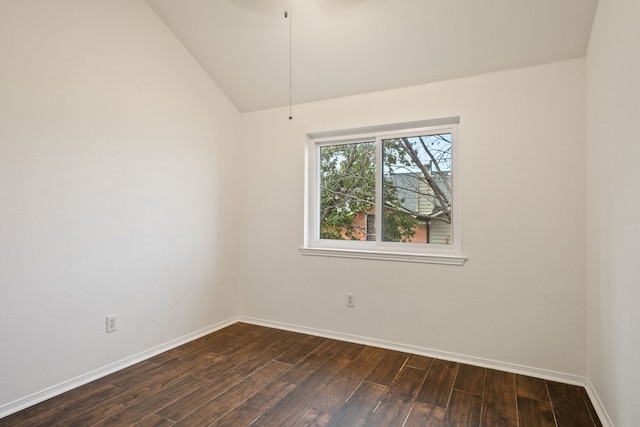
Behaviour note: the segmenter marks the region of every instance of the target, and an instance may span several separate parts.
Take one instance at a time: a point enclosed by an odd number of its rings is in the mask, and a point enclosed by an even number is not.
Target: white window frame
[[[304,243],[300,251],[303,255],[309,255],[396,261],[458,265],[463,265],[467,258],[461,254],[460,227],[458,136],[459,116],[446,118],[332,131],[308,133],[306,150],[305,217]],[[383,215],[379,215],[378,208],[382,195],[382,174],[380,170],[382,151],[381,140],[402,136],[415,136],[442,133],[452,133],[452,195],[451,199],[453,208],[452,229],[452,244],[428,244],[375,241],[363,241],[320,239],[319,235],[320,189],[320,170],[319,166],[320,148],[326,146],[359,142],[376,141],[376,230],[382,230],[381,223]]]

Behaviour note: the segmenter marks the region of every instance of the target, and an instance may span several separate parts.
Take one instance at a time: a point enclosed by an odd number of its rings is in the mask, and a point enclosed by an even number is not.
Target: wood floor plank
[[[367,427],[378,427],[399,426],[403,425],[412,408],[412,404],[399,399],[390,398],[380,402],[378,406],[367,423],[366,422]]]
[[[149,361],[143,361],[125,369],[121,370],[105,377],[103,380],[115,386],[127,388],[144,378],[148,373],[157,369],[159,365],[157,363],[153,363]]]
[[[302,412],[300,416],[292,418],[289,422],[281,427],[325,427],[329,422],[332,416],[313,408],[308,408]]]
[[[77,401],[84,399],[93,399],[114,386],[102,381],[96,381],[82,386],[45,401],[39,404],[16,413],[4,418],[0,419],[0,426],[14,426],[18,427],[29,426],[49,426],[52,424],[50,420],[60,411]]]
[[[278,351],[267,349],[254,355],[225,373],[208,382],[205,386],[198,389],[159,411],[158,415],[174,421],[178,421],[215,398],[220,394],[246,379],[255,370],[257,370],[271,362]]]
[[[516,397],[515,374],[488,369],[487,368],[485,376],[485,384],[483,398],[482,421],[482,426],[503,427],[517,427],[518,421],[516,402]]]
[[[255,421],[254,425],[262,427],[272,426],[279,427],[286,424],[289,420],[298,415],[316,398],[339,372],[349,362],[343,359],[332,358],[325,362],[287,395]]]
[[[189,351],[187,351],[183,354],[179,355],[171,359],[167,360],[164,363],[158,364],[166,368],[172,369],[179,366],[188,366],[198,360],[223,358],[224,356],[216,354],[199,347],[189,347]],[[213,359],[210,363],[213,363]]]
[[[88,409],[81,412],[73,412],[70,416],[66,416],[60,424],[69,427],[75,427],[92,426],[96,424],[98,420],[111,416],[120,412],[126,408],[124,404],[115,402],[117,403],[106,403],[93,408]]]
[[[296,364],[305,357],[311,352],[319,346],[329,340],[321,337],[311,336],[307,336],[300,342],[287,351],[277,358],[277,360],[285,363],[292,364]]]
[[[299,384],[309,376],[325,362],[334,358],[340,351],[346,343],[334,340],[327,340],[321,344],[310,352],[290,369],[287,373],[283,375],[280,379],[293,384]],[[281,361],[279,358],[277,360]]]
[[[276,341],[274,341],[272,345],[269,346],[269,348],[280,351],[284,353],[287,352],[296,346],[310,335],[288,331],[287,330],[287,334]],[[289,361],[285,363],[290,363]]]
[[[427,372],[420,369],[404,366],[397,374],[389,387],[389,389],[384,398],[397,399],[408,403],[412,403],[415,399],[425,379]]]
[[[224,333],[225,333],[237,336],[241,336],[245,334],[248,330],[254,329],[251,324],[250,324],[243,322],[237,322],[230,325],[223,329]]]
[[[169,369],[162,365],[158,365],[154,369],[150,370],[136,378],[132,378],[125,382],[120,382],[119,387],[126,388],[132,392],[136,392],[140,394],[147,394],[156,392],[168,387],[178,382],[185,376],[191,372],[189,366],[183,367],[179,365],[173,366]],[[142,400],[145,397],[141,396]]]
[[[365,347],[364,345],[353,343],[349,343],[347,342],[341,349],[339,353],[335,356],[348,360],[352,360],[360,354]]]
[[[210,352],[204,352],[202,353],[196,353],[193,358],[185,356],[178,361],[175,360],[161,366],[174,371],[174,376],[179,376],[190,375],[196,372],[198,372],[208,367],[221,362],[229,357]]]
[[[397,425],[401,426],[407,418],[417,394],[421,387],[427,374],[425,370],[404,366],[398,373],[369,421],[368,425],[383,427]]]
[[[212,391],[210,385],[215,385],[213,384],[202,386],[192,392],[185,395],[181,398],[157,412],[158,415],[173,421],[177,421],[204,405],[228,388],[229,388],[242,380],[233,377],[233,380],[226,381],[214,386],[215,388]]]
[[[269,384],[221,418],[214,422],[212,425],[218,427],[229,427],[248,426],[255,420],[273,406],[294,389],[296,385],[276,380]]]
[[[326,427],[356,427],[365,426],[377,406],[379,401],[389,388],[379,384],[367,382],[363,382],[361,385],[335,415],[331,419]]]
[[[223,355],[229,355],[233,353],[237,352],[241,350],[246,346],[251,344],[258,339],[263,338],[261,335],[255,334],[250,337],[235,337],[234,339],[226,340],[220,345],[216,346],[216,353]]]
[[[556,423],[551,405],[548,400],[537,400],[522,396],[518,396],[517,399],[518,411],[519,427],[555,427]]]
[[[371,374],[367,377],[366,381],[383,385],[388,386],[392,383],[398,372],[406,362],[410,354],[389,350],[385,356],[375,368]]]
[[[281,353],[277,350],[273,350],[267,348],[267,349],[256,351],[241,363],[237,365],[231,370],[222,375],[227,375],[231,373],[239,377],[245,377],[260,369],[264,366],[273,361]],[[195,376],[202,377],[201,372],[203,371],[199,371]],[[219,377],[206,378],[212,380],[217,380]]]
[[[216,353],[226,355],[231,355],[240,352],[245,352],[257,348],[261,348],[264,344],[268,343],[268,337],[276,333],[278,330],[261,327],[255,327],[255,329],[250,329],[245,333],[236,339],[229,342],[225,345],[216,347]]]
[[[428,419],[426,423],[423,427],[452,427],[447,425],[445,421],[437,419],[432,417]],[[462,427],[464,426],[460,426],[458,427]]]
[[[339,410],[346,401],[380,362],[387,352],[386,350],[372,347],[365,347],[356,358],[347,365],[340,372],[327,386],[324,391],[313,403],[314,408],[324,413],[333,415]]]
[[[185,357],[192,357],[198,353],[210,353],[212,348],[220,350],[223,346],[228,345],[229,341],[238,339],[239,337],[223,333],[213,333],[213,334],[202,337],[197,340],[175,348],[155,356],[147,360],[153,363],[166,365],[172,363],[181,361]]]
[[[127,394],[111,402],[105,402],[113,405],[122,404],[126,407],[129,407],[143,401],[152,395],[183,381],[185,377],[204,366],[217,361],[222,360],[225,356],[215,355],[212,357],[206,354],[200,356],[200,357],[182,365],[171,365],[167,366],[161,365],[142,376],[136,381],[129,381],[130,385]]]
[[[424,370],[428,370],[430,366],[434,359],[433,358],[419,355],[410,355],[405,365],[406,366]]]
[[[182,357],[192,354],[192,350],[194,345],[196,344],[188,343],[188,345],[179,346],[167,351],[147,359],[148,362],[154,363],[159,365],[169,363]]]
[[[93,427],[125,425],[129,425],[142,421],[149,413],[154,413],[160,410],[178,400],[184,396],[209,384],[209,381],[201,378],[191,376],[187,376],[177,383],[159,392],[147,397],[146,399],[136,404],[130,406],[115,414],[92,423]]]
[[[13,414],[10,415],[1,419],[0,420],[0,427],[52,427],[48,417],[53,415],[56,411],[51,411],[48,415],[43,418],[35,418],[31,420],[20,419],[16,419]]]
[[[450,403],[446,413],[445,424],[449,426],[455,426],[476,427],[480,426],[482,406],[482,396],[478,394],[460,390],[454,389],[452,393]]]
[[[485,368],[460,363],[457,375],[454,385],[454,389],[482,395],[484,387]]]
[[[551,381],[547,381],[548,390],[558,426],[559,427],[590,427],[596,425],[591,417],[586,403],[579,387],[555,382]]]
[[[266,334],[262,341],[266,343],[266,348],[269,348],[273,350],[278,350],[280,354],[284,353],[288,348],[284,350],[280,350],[276,344],[284,342],[293,335],[299,335],[303,336],[305,335],[298,334],[285,330],[275,329],[273,333],[269,334]]]
[[[163,418],[154,414],[149,415],[149,416],[137,423],[131,426],[138,427],[166,427],[174,425],[174,422]],[[115,423],[111,425],[116,425]]]
[[[264,339],[260,339],[251,343],[231,354],[227,354],[224,358],[200,370],[194,375],[207,379],[212,380],[244,364],[248,361],[257,357],[261,352],[271,356],[275,354],[275,357],[279,356],[279,351],[268,349],[268,342]]]
[[[290,366],[278,361],[272,361],[272,362],[218,396],[185,417],[176,422],[175,426],[204,426],[212,424],[245,401],[274,380]]]
[[[436,359],[432,363],[422,387],[417,397],[418,401],[432,405],[446,408],[448,404],[456,377],[458,368],[458,363]]]
[[[263,326],[250,324],[243,322],[237,322],[223,329],[224,333],[226,333],[240,337],[246,336],[248,333],[263,332],[269,328]]]
[[[444,425],[444,421],[446,413],[446,408],[438,407],[421,402],[415,401],[406,421],[404,427],[423,427],[426,425],[437,426]]]
[[[191,358],[196,357],[200,354],[209,353],[219,354],[221,355],[225,348],[236,345],[230,342],[241,338],[225,334],[220,334],[212,337],[206,336],[201,338],[191,345],[191,343],[184,346],[186,351],[181,355],[177,353],[173,359],[162,362],[163,365],[168,366],[172,364],[180,364],[191,359]],[[155,358],[156,364],[158,359]]]
[[[545,380],[522,375],[515,375],[517,395],[531,399],[543,401],[549,401],[549,397]]]
[[[126,390],[112,385],[101,393],[88,397],[80,398],[74,402],[66,406],[49,419],[52,425],[58,424],[69,425],[79,425],[90,416],[97,413],[102,417],[110,415],[108,411],[121,410],[125,408],[125,404],[120,404],[115,408],[112,404],[108,405],[95,406],[95,401],[104,402],[118,396],[126,396]]]
[[[145,404],[149,398],[160,392],[184,381],[192,371],[197,369],[204,364],[213,362],[225,356],[213,355],[216,357],[210,357],[206,354],[199,354],[199,357],[186,364],[174,366],[170,363],[167,368],[163,365],[141,377],[139,381],[134,383],[126,392],[113,397],[109,399],[103,400],[102,405],[88,414],[84,414],[84,418],[77,418],[76,424],[88,425],[92,425],[105,418],[116,416],[132,407]],[[201,378],[198,382],[202,385],[207,382]],[[188,380],[191,382],[196,382],[196,380]],[[191,387],[190,390],[197,388]],[[181,393],[184,395],[185,391]]]
[[[206,380],[192,376],[184,375],[167,382],[161,376],[153,382],[156,386],[150,387],[144,382],[133,388],[111,398],[102,400],[99,405],[84,414],[81,418],[79,413],[74,414],[73,422],[67,421],[68,425],[92,426],[105,425],[103,426],[128,425],[140,421],[147,414],[152,413],[168,405],[194,390],[210,383]],[[168,373],[170,377],[174,375]]]

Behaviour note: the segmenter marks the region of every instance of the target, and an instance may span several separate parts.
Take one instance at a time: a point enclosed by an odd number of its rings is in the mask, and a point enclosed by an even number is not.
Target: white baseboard
[[[604,427],[614,427],[613,423],[593,385],[588,378],[585,387],[586,391],[603,426]]]
[[[292,331],[344,341],[384,348],[399,351],[482,367],[499,370],[543,379],[581,386],[585,386],[587,381],[585,377],[505,362],[454,353],[409,345],[332,331],[318,329],[248,317],[239,316],[239,321],[247,323]]]
[[[179,346],[216,331],[239,321],[239,318],[233,317],[178,338],[95,370],[66,381],[4,405],[0,406],[0,419],[7,416],[73,389],[140,362]]]

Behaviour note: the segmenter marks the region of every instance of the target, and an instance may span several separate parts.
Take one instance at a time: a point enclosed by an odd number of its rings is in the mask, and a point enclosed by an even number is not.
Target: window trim
[[[415,262],[454,265],[463,265],[467,259],[460,251],[459,167],[457,130],[460,117],[445,118],[331,131],[307,133],[307,140],[305,158],[305,198],[304,221],[304,242],[300,252],[304,255],[309,255],[393,261]],[[452,241],[451,245],[431,244],[417,245],[395,242],[358,241],[319,239],[320,168],[318,164],[320,147],[326,146],[376,140],[376,169],[380,160],[381,146],[379,140],[401,135],[438,133],[443,131],[452,134],[452,203],[454,210],[452,225]],[[377,201],[382,191],[380,184],[382,173],[376,171]],[[376,223],[376,229],[380,230],[380,224]],[[376,221],[381,221],[378,215]]]

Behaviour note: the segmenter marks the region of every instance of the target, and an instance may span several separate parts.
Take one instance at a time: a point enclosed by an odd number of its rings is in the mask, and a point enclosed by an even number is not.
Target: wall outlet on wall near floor
[[[355,307],[355,294],[353,293],[347,293],[346,296],[346,306],[349,307]]]
[[[107,315],[106,320],[106,333],[115,332],[117,328],[117,316],[114,314],[110,315]]]

